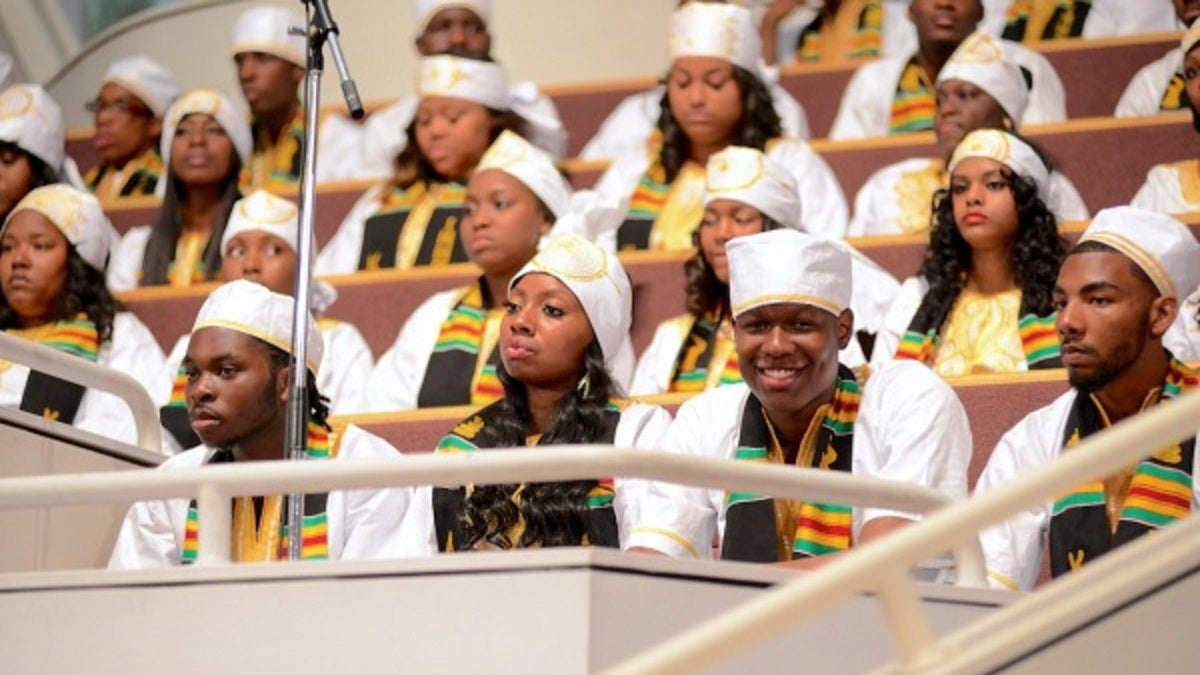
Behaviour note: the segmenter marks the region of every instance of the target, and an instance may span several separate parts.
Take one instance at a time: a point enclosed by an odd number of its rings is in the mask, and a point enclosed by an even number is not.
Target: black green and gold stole
[[[709,368],[719,336],[723,313],[719,310],[713,310],[694,320],[679,353],[669,391],[674,392],[700,392],[707,389]],[[742,382],[736,349],[731,351],[725,363],[716,365],[722,369],[719,378],[718,385],[722,385]]]
[[[73,423],[78,412],[86,387],[30,368],[19,406],[20,410],[50,419],[69,424]],[[99,336],[95,325],[84,314],[72,319],[59,321],[33,341],[60,351],[95,362],[99,352]],[[20,335],[21,331],[13,331],[13,335]]]
[[[656,147],[654,161],[639,181],[631,196],[629,209],[625,219],[617,231],[617,242],[618,250],[644,250],[649,248],[651,233],[654,224],[667,202],[671,187],[666,181],[665,172],[658,157],[658,151]]]
[[[914,55],[905,66],[900,75],[892,101],[889,123],[889,134],[899,134],[932,129],[936,104],[934,87],[929,81]]]
[[[752,562],[772,562],[823,555],[847,549],[852,545],[852,507],[845,505],[790,501],[741,492],[731,492],[726,496],[727,511],[721,558]],[[852,468],[853,437],[863,383],[857,382],[853,371],[839,363],[836,388],[832,403],[824,408],[819,428],[808,432],[817,434],[815,439],[805,438],[803,443],[813,443],[811,468],[849,472]],[[743,410],[735,459],[745,461],[770,462],[770,433],[761,402],[750,393]]]
[[[469,261],[458,234],[465,196],[465,186],[458,182],[428,187],[421,181],[406,189],[397,188],[385,199],[378,212],[367,219],[364,225],[363,241],[358,264],[360,270],[388,269],[400,266],[402,252],[400,242],[405,227],[424,227],[424,232],[412,263],[413,266],[438,265]],[[410,216],[420,209],[422,199],[436,199],[425,223],[409,222]]]
[[[252,125],[253,145],[252,158],[243,166],[239,179],[240,185],[270,190],[292,187],[298,183],[302,168],[304,131],[304,111],[302,107],[277,139],[271,138],[269,131],[256,122]]]
[[[444,551],[460,550],[455,543],[466,540],[462,528],[462,516],[465,503],[466,487],[434,487],[432,496],[438,549]],[[588,541],[590,545],[614,548],[619,547],[619,535],[614,506],[615,489],[613,478],[601,478],[587,497],[590,519]],[[499,412],[497,403],[482,409],[459,424],[439,442],[435,452],[444,454],[474,452],[488,447],[475,444],[475,438],[490,424],[494,424]],[[605,414],[605,428],[602,434],[591,442],[599,444],[613,444],[622,411],[629,405],[628,401],[614,399],[609,401]]]
[[[1027,294],[1022,293],[1018,331],[1029,370],[1061,367],[1061,354],[1055,326],[1056,315],[1039,316],[1034,308],[1027,306]],[[936,355],[941,327],[949,315],[957,299],[957,294],[945,307],[934,313],[932,320],[925,322],[914,319],[902,337],[896,353],[893,358],[899,360],[916,360],[929,365],[933,364]]]
[[[186,395],[187,373],[181,365],[177,370],[173,380],[170,396],[167,403],[159,408],[160,420],[160,425],[172,435],[179,447],[186,450],[199,445],[201,441],[192,428],[186,406]]]
[[[1090,12],[1092,0],[1060,0],[1039,31],[1039,19],[1036,6],[1038,0],[1016,0],[1010,4],[1006,17],[1006,23],[1001,35],[1002,39],[1018,42],[1027,42],[1075,37],[1081,36],[1085,22]]]
[[[301,559],[325,559],[329,558],[327,510],[328,493],[306,493],[304,497]],[[331,451],[328,430],[309,419],[307,431],[307,458],[319,460],[333,458],[337,451]],[[184,541],[181,553],[181,562],[186,565],[195,562],[198,552],[198,513],[196,500],[192,499],[189,504],[186,520]],[[281,534],[276,559],[287,560],[290,544],[286,518],[289,497],[285,497],[282,511],[285,515],[279,524]],[[226,463],[235,461],[230,449],[219,449],[206,464]]]
[[[154,195],[159,180],[164,171],[164,164],[156,148],[152,147],[136,158],[130,160],[127,167],[133,170],[121,186],[117,197],[128,197],[138,195]],[[84,177],[85,183],[91,192],[95,193],[108,172],[114,169],[108,164],[94,166]],[[110,195],[100,195],[99,198],[103,200]]]
[[[465,289],[443,323],[425,372],[425,376],[418,395],[417,407],[425,407],[472,404],[487,405],[503,397],[504,391],[497,375],[499,351],[494,345],[481,370],[478,366],[488,318],[485,280],[481,278]],[[474,378],[478,369],[480,377]]]
[[[883,10],[880,0],[864,0],[851,37],[848,51],[844,56],[848,61],[880,56],[882,46]],[[795,52],[797,61],[810,62],[837,57],[827,53],[822,34],[822,30],[825,19],[823,13],[818,12],[816,18],[801,31]]]
[[[1186,106],[1184,99],[1186,85],[1181,66],[1173,74],[1165,89],[1161,100],[1159,109],[1164,112],[1184,109]]]
[[[1084,483],[1054,502],[1049,530],[1051,573],[1056,577],[1076,569],[1109,551],[1151,531],[1163,527],[1189,515],[1192,506],[1195,441],[1194,436],[1181,443],[1165,448],[1137,464],[1115,530],[1111,527],[1106,506],[1104,479]],[[1106,426],[1103,414],[1092,396],[1077,393],[1063,432],[1064,448],[1068,449]],[[1183,392],[1200,386],[1200,373],[1171,358],[1159,400],[1175,399]]]

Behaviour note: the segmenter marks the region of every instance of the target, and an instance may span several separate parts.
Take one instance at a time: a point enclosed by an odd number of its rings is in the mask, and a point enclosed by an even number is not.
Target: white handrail
[[[25,365],[32,369],[94,389],[100,390],[121,398],[132,411],[136,427],[138,447],[157,453],[162,452],[158,412],[145,389],[138,381],[126,374],[46,346],[16,337],[0,331],[0,358]]]
[[[1047,465],[955,507],[931,514],[920,522],[865,545],[812,574],[801,576],[633,657],[607,671],[608,675],[639,675],[699,672],[777,635],[858,593],[874,590],[879,593],[899,655],[898,670],[915,672],[937,662],[940,646],[932,638],[923,615],[904,612],[904,621],[891,620],[898,610],[911,609],[916,590],[911,580],[898,578],[897,570],[906,570],[920,560],[969,540],[978,541],[978,532],[1017,513],[1036,506],[1087,481],[1099,479],[1140,460],[1167,445],[1195,435],[1200,424],[1200,392],[1193,392],[1129,419],[1088,438]]]
[[[402,485],[457,485],[475,482],[559,481],[604,476],[637,477],[691,485],[747,491],[781,497],[852,504],[925,514],[953,504],[954,500],[931,488],[837,472],[804,469],[589,445],[424,456],[335,462],[268,462],[214,465],[169,471],[135,472],[28,477],[0,480],[0,509],[196,496],[201,521],[198,563],[217,564],[229,562],[229,497],[241,495],[357,489]],[[984,584],[982,554],[978,541],[964,541],[953,547],[962,584]]]

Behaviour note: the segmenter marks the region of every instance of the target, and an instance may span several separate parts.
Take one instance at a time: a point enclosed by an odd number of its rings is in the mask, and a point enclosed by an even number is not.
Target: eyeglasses
[[[98,98],[86,102],[84,106],[85,110],[91,113],[96,114],[106,110],[118,116],[137,116],[152,117],[153,115],[151,111],[143,106],[134,103],[125,99],[119,99],[110,102],[106,102]]]

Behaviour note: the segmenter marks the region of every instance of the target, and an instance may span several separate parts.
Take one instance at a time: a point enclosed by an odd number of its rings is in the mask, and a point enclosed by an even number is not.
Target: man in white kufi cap
[[[181,86],[173,74],[159,63],[144,55],[133,55],[113,62],[103,76],[97,97],[86,105],[94,117],[95,131],[92,141],[101,161],[86,174],[84,179],[89,189],[107,204],[124,198],[163,194],[165,187],[165,167],[158,151],[165,113],[181,92]]]
[[[381,355],[365,389],[366,406],[369,411],[399,410],[444,405],[483,405],[492,403],[501,395],[495,369],[499,356],[497,342],[508,286],[514,274],[536,253],[539,241],[545,239],[555,221],[582,219],[568,187],[549,155],[512,132],[504,131],[479,161],[467,190],[467,202],[475,214],[466,216],[461,227],[466,241],[479,231],[486,242],[479,257],[465,240],[464,246],[482,273],[473,283],[431,295],[410,315],[391,346]],[[494,195],[483,189],[497,183],[484,183],[491,172],[501,172],[519,181],[546,209],[540,214],[510,188]],[[612,376],[624,389],[633,368],[633,350],[627,336],[619,357],[613,360]],[[478,332],[462,330],[463,323],[473,319],[481,324]],[[491,205],[496,199],[508,204],[504,213],[499,213]],[[530,214],[526,222],[514,221],[512,211]],[[603,209],[588,209],[589,216]]]
[[[260,283],[276,293],[291,294],[294,290],[298,235],[298,211],[294,202],[261,189],[235,203],[221,241],[222,262],[221,279],[227,282],[244,279]],[[317,376],[317,386],[328,399],[332,415],[360,412],[364,385],[374,363],[370,350],[361,333],[353,324],[322,316],[337,298],[337,290],[324,281],[314,280],[311,289],[311,306],[324,347]],[[167,360],[151,396],[160,407],[160,415],[164,430],[164,449],[171,455],[198,442],[186,416],[184,389],[186,374],[181,366],[188,346],[188,334],[177,341]]]
[[[1130,202],[1131,206],[1168,213],[1185,213],[1200,210],[1200,193],[1194,187],[1193,177],[1200,168],[1200,160],[1194,158],[1159,164],[1150,169],[1143,184]],[[1194,22],[1181,40],[1180,72],[1200,68],[1200,22]],[[1191,109],[1194,129],[1200,134],[1200,115],[1195,110],[1200,101],[1200,84],[1197,80],[1185,81],[1181,75],[1176,75],[1178,82],[1173,85],[1178,88],[1177,96],[1183,101],[1182,107]]]
[[[345,157],[345,161],[323,162],[318,171],[321,180],[344,180],[388,177],[392,174],[394,160],[407,144],[405,131],[415,116],[420,96],[408,95],[390,106],[374,112],[361,126],[342,117],[329,117],[322,129],[320,157]],[[491,59],[492,36],[490,29],[494,15],[493,0],[414,0],[413,5],[413,20],[417,33],[414,43],[420,57],[450,55],[473,59]],[[530,123],[530,140],[559,160],[567,156],[566,131],[554,103],[532,82],[520,82],[509,87],[509,97],[502,109],[511,109]]]
[[[932,129],[936,104],[933,83],[954,52],[967,37],[976,31],[984,17],[984,3],[979,0],[959,0],[949,3],[932,0],[911,0],[908,10],[917,34],[915,49],[905,54],[879,59],[859,67],[844,90],[829,138],[839,140],[901,134]],[[1048,60],[1040,54],[1018,43],[1001,40],[999,44],[1012,62],[1030,73],[1032,84],[1024,116],[1024,123],[1037,124],[1066,120],[1065,93],[1061,80]]]
[[[779,84],[778,71],[761,63],[759,34],[748,9],[736,5],[695,2],[674,12],[671,36],[685,33],[714,38],[723,32],[723,25],[731,25],[736,35],[736,43],[734,63],[759,77],[767,86],[785,136],[807,139],[810,135],[807,117],[800,103]],[[631,154],[636,156],[644,154],[651,135],[657,125],[665,89],[662,85],[623,99],[601,124],[597,132],[577,154],[583,159],[618,159]],[[671,39],[671,59],[703,51],[699,43],[687,44]]]
[[[1037,469],[1086,438],[1165,400],[1173,399],[1200,386],[1200,371],[1181,363],[1162,342],[1185,297],[1200,285],[1200,244],[1186,226],[1166,215],[1129,207],[1117,207],[1100,211],[1062,264],[1054,292],[1062,357],[1072,389],[1050,404],[1029,414],[1000,439],[976,488],[987,491]],[[1156,449],[1149,457],[1104,479],[1090,482],[984,532],[982,539],[992,584],[1016,590],[1032,590],[1047,554],[1052,576],[1058,577],[1131,540],[1190,514],[1200,502],[1194,477],[1196,444],[1194,435],[1180,443]],[[1048,538],[1049,552],[1044,551],[1043,540]]]
[[[965,412],[951,388],[921,365],[894,361],[868,376],[838,363],[838,349],[852,339],[851,260],[843,246],[789,229],[780,229],[733,239],[726,245],[730,275],[730,302],[742,382],[701,393],[681,406],[661,445],[669,452],[740,461],[765,461],[913,483],[936,489],[955,499],[965,498],[971,438]],[[638,511],[642,515],[626,546],[676,557],[710,558],[715,536],[722,558],[755,562],[790,562],[806,568],[819,562],[806,559],[835,553],[885,534],[919,517],[913,514],[830,504],[810,503],[651,482]]]
[[[19,253],[33,246],[53,244],[44,233],[50,224],[65,239],[69,249],[90,270],[84,271],[68,260],[64,263],[65,285],[57,297],[47,299],[54,305],[65,307],[76,305],[63,316],[50,315],[44,324],[9,328],[10,334],[43,343],[126,374],[148,388],[154,383],[153,374],[162,367],[163,354],[150,330],[132,313],[116,310],[100,300],[99,291],[115,233],[96,198],[85,191],[61,182],[32,189],[12,210],[0,231],[0,236],[13,251],[5,281],[15,273],[28,277],[34,286],[51,283],[52,266],[31,263],[31,255]],[[30,411],[124,443],[137,443],[137,424],[126,401],[100,390],[69,387],[64,381],[42,375],[21,364],[7,363],[0,371],[0,406]],[[111,315],[111,332],[105,336],[100,323]],[[96,298],[85,307],[79,306],[81,296]],[[12,296],[6,305],[14,317]]]
[[[947,185],[946,165],[959,141],[969,132],[983,128],[1018,131],[1028,105],[1029,89],[1021,69],[1005,52],[1000,40],[977,31],[963,41],[937,76],[936,89],[942,102],[935,108],[933,128],[939,157],[907,159],[881,168],[869,177],[857,193],[848,234],[852,236],[925,232],[930,229],[932,213],[931,205],[934,191]],[[1061,220],[1085,220],[1089,213],[1074,185],[1059,171],[1051,172],[1049,187],[1043,197],[1051,211]]]
[[[241,183],[245,188],[287,189],[297,185],[301,173],[304,130],[304,113],[299,96],[299,87],[304,78],[306,61],[305,18],[300,11],[274,6],[256,6],[240,14],[232,29],[232,52],[242,93],[252,113],[253,153],[244,166]]]
[[[802,209],[791,172],[757,149],[732,145],[710,156],[706,169],[705,214],[697,230],[696,258],[689,262],[689,274],[701,268],[723,289],[716,294],[726,296],[728,269],[723,249],[732,238],[766,230],[782,228],[800,229]],[[635,395],[656,394],[671,391],[698,391],[741,380],[726,298],[708,298],[704,316],[693,315],[692,309],[706,292],[689,288],[689,312],[660,323],[650,344],[640,356],[630,392]],[[878,327],[890,299],[899,286],[893,277],[865,256],[846,246],[852,257],[853,276],[861,282],[855,284],[851,304],[860,332],[865,324],[872,334]],[[852,367],[866,362],[858,339],[852,339],[841,351],[839,361]]]
[[[220,286],[204,303],[194,325],[184,365],[188,373],[186,392],[188,413],[203,444],[167,460],[160,468],[167,470],[228,462],[285,460],[286,409],[290,388],[291,325],[294,309],[292,299],[250,281],[240,280]],[[306,495],[303,559],[375,559],[426,555],[432,552],[432,517],[429,489],[408,487]],[[144,569],[174,566],[195,561],[197,553],[195,503],[177,499],[136,502],[127,514],[108,564],[111,569]],[[382,439],[350,424],[335,440],[331,437],[314,372],[321,359],[322,343],[316,328],[310,323],[307,337],[309,382],[308,460],[374,458],[401,461],[399,453]],[[234,499],[231,556],[236,562],[261,562],[286,559],[286,497],[276,496]]]

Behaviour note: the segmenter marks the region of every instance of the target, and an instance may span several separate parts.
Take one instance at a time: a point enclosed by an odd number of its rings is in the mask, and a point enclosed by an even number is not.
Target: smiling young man
[[[295,187],[301,171],[304,115],[299,96],[299,87],[305,76],[306,42],[303,30],[307,25],[301,13],[280,7],[260,6],[246,11],[238,19],[232,31],[233,53],[239,85],[252,114],[253,154],[243,167],[240,183],[248,190],[255,188],[274,190]],[[293,35],[293,28],[302,32]]]
[[[1049,405],[1031,413],[1002,437],[978,483],[981,491],[1009,482],[1047,463],[1088,436],[1200,384],[1200,373],[1180,363],[1163,345],[1162,338],[1176,316],[1181,298],[1200,283],[1200,245],[1186,227],[1168,216],[1128,207],[1101,210],[1064,262],[1054,291],[1059,341],[1072,389]],[[1195,437],[1166,448],[1113,476],[1085,483],[1057,500],[1021,514],[984,533],[983,542],[991,580],[996,586],[1024,590],[1032,589],[1041,569],[1044,533],[1048,530],[1051,575],[1062,575],[1139,536],[1189,514],[1200,501],[1193,478]]]
[[[927,368],[916,363],[890,362],[868,377],[839,364],[837,354],[852,336],[850,255],[841,244],[782,229],[733,239],[726,245],[735,339],[743,382],[707,391],[683,404],[661,445],[669,452],[742,461],[767,462],[838,471],[929,486],[955,498],[965,498],[971,439],[965,412],[953,391]],[[721,558],[757,562],[791,562],[803,567],[816,563],[805,559],[835,553],[885,534],[917,518],[914,514],[833,504],[812,503],[657,482],[648,485],[635,528],[625,548],[682,557],[710,558],[715,534]]]
[[[208,298],[197,316],[185,359],[187,413],[202,445],[168,459],[160,468],[167,470],[230,462],[285,460],[286,412],[290,379],[292,299],[247,280],[227,282]],[[427,555],[434,550],[429,489],[395,488],[309,494],[305,496],[304,559],[369,559]],[[176,499],[136,502],[126,516],[109,563],[110,568],[154,568],[195,561],[198,525],[195,501]],[[308,459],[400,458],[395,448],[351,424],[331,443],[326,402],[316,387],[316,365],[321,362],[322,341],[312,322],[307,334],[309,379]],[[234,499],[231,556],[237,562],[263,562],[287,558],[286,497],[277,495]]]

